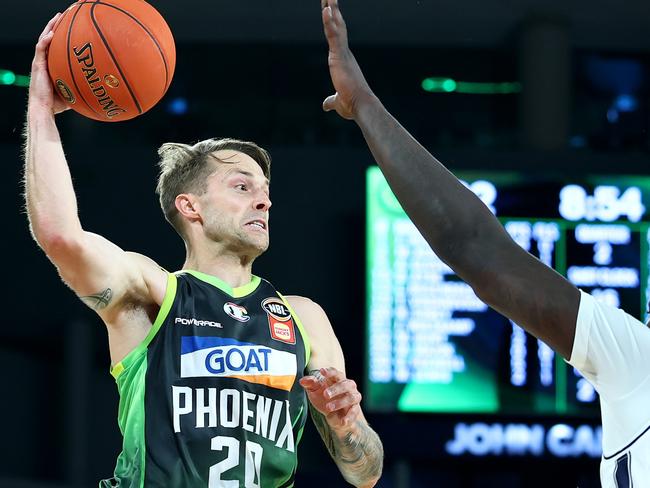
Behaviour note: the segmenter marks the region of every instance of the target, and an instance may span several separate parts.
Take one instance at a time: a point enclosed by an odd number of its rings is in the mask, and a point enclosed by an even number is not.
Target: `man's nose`
[[[257,197],[255,201],[255,206],[256,210],[268,210],[272,206],[272,202],[270,201],[270,197],[263,191],[261,191]]]

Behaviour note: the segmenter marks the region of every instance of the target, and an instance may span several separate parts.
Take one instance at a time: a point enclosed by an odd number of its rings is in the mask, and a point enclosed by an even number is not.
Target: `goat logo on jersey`
[[[225,303],[223,308],[226,314],[238,321],[242,322],[246,322],[250,320],[250,316],[248,314],[247,310],[242,306],[229,302]]]
[[[296,344],[296,340],[294,326],[290,311],[285,303],[277,297],[269,297],[262,301],[261,305],[267,314],[268,318],[269,326],[271,337],[275,340],[289,344]]]
[[[183,336],[181,342],[181,378],[204,377],[223,377],[234,378],[283,390],[290,391],[295,381],[297,370],[297,360],[295,354],[252,343],[241,342],[230,338],[215,337]]]

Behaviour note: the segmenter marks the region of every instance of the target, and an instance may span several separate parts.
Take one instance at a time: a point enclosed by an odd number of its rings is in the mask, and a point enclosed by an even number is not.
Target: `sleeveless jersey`
[[[118,423],[123,436],[123,449],[118,458],[113,480],[101,481],[100,487],[280,488],[293,486],[297,462],[296,450],[306,421],[308,406],[306,395],[299,383],[309,359],[309,342],[300,321],[284,298],[266,281],[255,276],[249,285],[233,289],[216,277],[193,271],[184,271],[168,275],[167,290],[157,318],[145,340],[110,370],[117,383],[120,397]]]
[[[647,407],[650,403],[650,370],[648,366],[648,359],[650,352],[650,328],[622,310],[600,302],[582,290],[570,363],[580,371],[599,393],[602,419],[602,455],[600,472],[602,488],[650,488],[650,412]]]

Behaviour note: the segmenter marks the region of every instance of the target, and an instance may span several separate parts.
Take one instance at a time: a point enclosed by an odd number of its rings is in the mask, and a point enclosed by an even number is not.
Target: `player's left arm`
[[[310,410],[313,421],[322,438],[325,445],[346,481],[357,487],[373,487],[381,476],[383,465],[383,446],[378,436],[369,425],[360,406],[361,396],[354,381],[346,377],[343,352],[325,312],[318,304],[304,297],[290,296],[287,299],[305,327],[311,341],[311,357],[306,369],[311,373],[300,380],[310,402]]]

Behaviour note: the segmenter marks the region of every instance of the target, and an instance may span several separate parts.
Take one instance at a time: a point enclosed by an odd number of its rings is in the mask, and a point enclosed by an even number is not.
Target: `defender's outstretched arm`
[[[470,285],[481,299],[544,341],[566,358],[571,355],[580,298],[579,291],[560,275],[520,248],[511,238],[485,205],[409,134],[388,112],[370,89],[348,45],[346,26],[336,0],[323,0],[323,23],[329,47],[329,68],[336,94],[327,98],[323,105],[325,111],[334,110],[346,119],[355,120],[361,129],[372,153],[401,204],[436,254]]]

